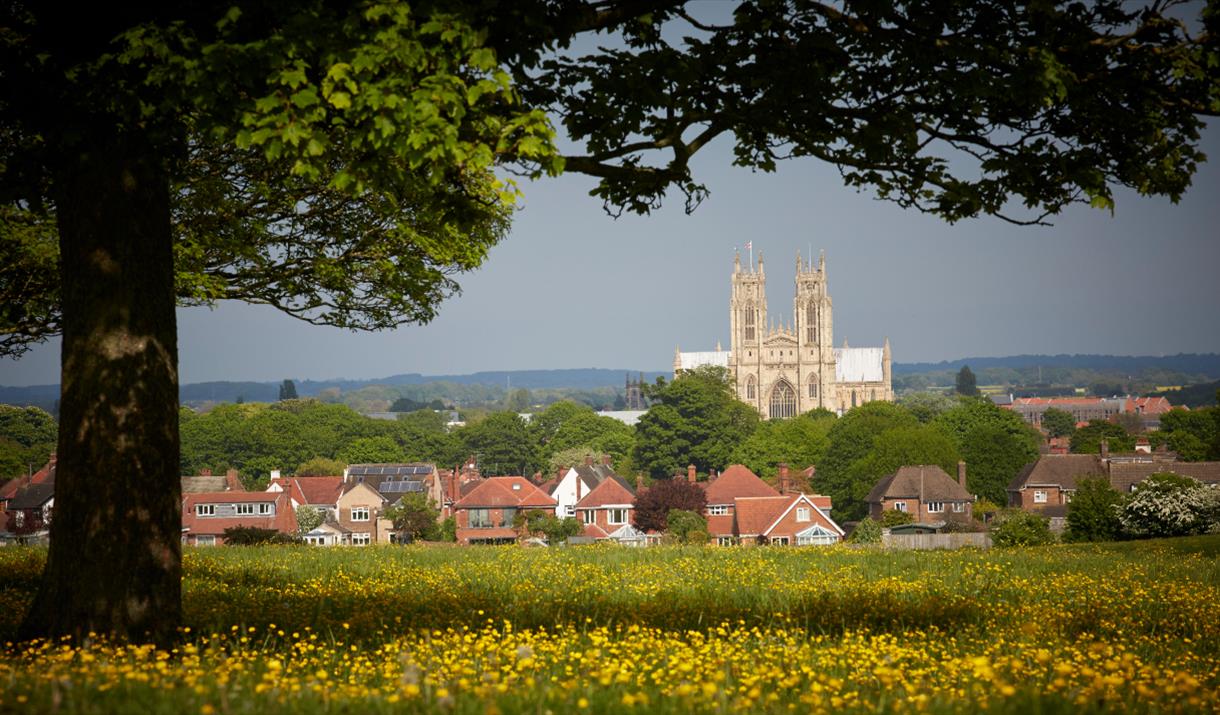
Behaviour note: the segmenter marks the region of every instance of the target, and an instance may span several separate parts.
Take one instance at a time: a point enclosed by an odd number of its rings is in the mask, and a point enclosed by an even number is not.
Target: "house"
[[[1028,423],[1040,429],[1045,411],[1052,408],[1070,413],[1078,425],[1086,424],[1092,420],[1111,420],[1121,414],[1139,415],[1145,429],[1158,429],[1160,416],[1173,407],[1165,397],[1127,397],[1107,398],[1101,397],[1036,397],[1016,398],[1000,406],[1017,412]]]
[[[221,491],[184,494],[182,513],[182,540],[185,545],[210,546],[224,544],[224,529],[236,527],[250,527],[275,530],[285,534],[296,534],[298,530],[296,517],[291,503],[286,493]]]
[[[583,464],[572,467],[561,473],[555,481],[545,483],[545,491],[556,500],[555,513],[558,518],[576,517],[576,504],[605,480],[617,476],[611,466],[609,456],[602,456],[600,463],[595,463],[593,457],[588,456]]]
[[[1193,478],[1204,484],[1220,485],[1220,461],[1204,462],[1146,462],[1114,461],[1108,464],[1109,472],[1108,476],[1111,486],[1121,492],[1130,492],[1135,490],[1139,483],[1154,473],[1166,472]]]
[[[342,544],[346,545],[361,546],[390,543],[390,534],[393,526],[389,520],[381,517],[384,508],[389,505],[389,501],[369,483],[361,481],[345,482],[342,493],[336,503],[336,517],[332,528],[336,529]]]
[[[350,543],[350,531],[338,523],[338,502],[342,492],[343,476],[274,477],[266,492],[286,492],[295,511],[304,508],[312,508],[322,513],[323,522],[308,532],[301,535],[306,544],[329,546]]]
[[[557,501],[521,475],[487,478],[478,483],[453,505],[456,527],[457,540],[459,544],[491,544],[514,543],[519,533],[512,527],[516,514],[534,510],[554,511]]]
[[[916,523],[930,524],[957,521],[969,522],[972,518],[972,507],[977,498],[970,494],[966,486],[966,464],[958,461],[958,477],[956,481],[937,465],[902,466],[896,472],[881,479],[873,488],[867,498],[870,517],[880,521],[886,509],[910,513]]]
[[[224,475],[214,475],[212,469],[200,469],[199,475],[192,475],[182,476],[180,480],[182,494],[211,493],[226,491],[245,491],[236,469],[228,469]]]
[[[430,503],[438,510],[443,505],[445,496],[445,486],[435,464],[416,462],[414,463],[375,463],[350,465],[344,470],[343,481],[345,485],[363,482],[368,484],[387,498],[388,503],[394,503],[405,493],[424,493],[428,495]]]
[[[14,542],[26,544],[47,544],[54,505],[55,482],[53,476],[37,483],[29,483],[19,490],[9,499],[5,513],[7,517],[7,530]]]
[[[733,518],[734,522],[733,533],[736,543],[747,544],[790,545],[802,546],[811,545],[829,545],[841,541],[846,533],[829,515],[831,500],[826,495],[786,494],[777,496],[737,497],[734,501]],[[721,536],[717,543],[726,543]]]
[[[707,519],[709,535],[714,542],[724,545],[737,543],[739,536],[735,530],[734,521],[737,498],[777,497],[781,494],[762,480],[744,465],[734,464],[706,483],[702,483],[706,498],[705,514]],[[695,482],[695,466],[688,466],[687,480]],[[786,473],[786,464],[782,471]]]
[[[10,502],[20,493],[31,485],[41,484],[54,481],[57,461],[56,455],[52,452],[47,463],[38,471],[31,474],[11,479],[0,485],[0,544],[6,543],[17,540],[25,541],[25,536],[19,536],[13,530],[13,525],[9,523],[10,516],[8,512]],[[24,514],[22,520],[24,526],[25,520]]]
[[[1077,481],[1084,477],[1099,477],[1108,478],[1108,464],[1099,454],[1047,454],[1028,464],[1012,479],[1007,488],[1008,506],[1026,510],[1044,512],[1049,516],[1063,516],[1077,488]]]
[[[613,540],[636,545],[642,545],[647,541],[642,532],[634,528],[633,521],[635,491],[627,482],[617,475],[611,475],[596,486],[575,505],[575,512],[584,527],[583,535],[598,540]]]

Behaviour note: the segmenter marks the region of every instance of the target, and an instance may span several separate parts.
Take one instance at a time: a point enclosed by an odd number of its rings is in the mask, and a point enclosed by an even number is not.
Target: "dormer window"
[[[215,516],[215,504],[197,504],[195,510],[196,516]]]

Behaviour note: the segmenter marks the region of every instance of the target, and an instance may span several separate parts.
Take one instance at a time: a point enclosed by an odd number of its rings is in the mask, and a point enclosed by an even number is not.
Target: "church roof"
[[[836,382],[879,382],[884,379],[883,362],[883,348],[838,348],[834,350],[836,363]]]
[[[678,366],[683,370],[691,370],[706,365],[710,365],[728,368],[730,351],[704,351],[702,352],[678,352],[679,359]]]

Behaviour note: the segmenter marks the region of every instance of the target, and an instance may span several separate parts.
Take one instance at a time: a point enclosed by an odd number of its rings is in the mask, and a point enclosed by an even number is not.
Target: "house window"
[[[821,526],[816,525],[796,535],[796,546],[824,545],[835,544],[838,540],[837,536]]]
[[[490,515],[490,509],[468,509],[468,524],[470,528],[491,528],[492,526]]]
[[[709,516],[714,515],[726,515],[729,513],[729,509],[728,505],[711,505],[707,507],[707,513]]]
[[[240,503],[235,505],[235,513],[238,515],[252,515],[254,512],[254,503]]]
[[[258,503],[258,513],[261,515],[268,515],[273,514],[273,504],[269,503]]]
[[[1043,490],[1034,490],[1034,503],[1047,503],[1047,492]]]
[[[575,505],[566,505],[564,508],[566,518],[567,517],[574,517],[576,514],[576,509]]]
[[[352,533],[352,545],[359,546],[368,546],[371,542],[371,533]]]
[[[965,502],[954,502],[953,505],[953,511],[956,513],[961,513],[965,511]]]
[[[770,542],[771,545],[779,545],[786,546],[790,545],[790,540],[788,536],[777,536],[775,537],[771,537]]]
[[[900,501],[898,502],[894,502],[893,506],[894,510],[902,512],[907,512],[907,506],[906,502]]]
[[[365,506],[360,506],[351,508],[351,521],[369,521],[370,518],[369,507]]]
[[[927,511],[930,513],[939,513],[944,511],[944,502],[929,502],[927,506]]]
[[[512,527],[516,516],[517,508],[504,508],[501,512],[502,515],[501,520],[501,525],[505,527]]]
[[[611,525],[622,525],[627,523],[628,510],[624,508],[613,508],[609,510],[609,519],[608,523]]]
[[[304,539],[305,543],[311,545],[316,545],[320,546],[325,545],[325,537],[321,536],[305,536]]]
[[[196,536],[195,543],[198,546],[216,546],[215,535],[200,535]]]
[[[1065,503],[1070,503],[1072,500],[1072,492],[1063,492],[1063,499]]]
[[[717,544],[720,546],[731,546],[736,545],[737,541],[736,541],[735,537],[729,536],[721,536],[717,538]]]
[[[592,509],[582,509],[580,512],[582,524],[590,525],[595,523],[595,511]]]
[[[810,509],[806,507],[798,507],[796,511],[796,522],[810,522]]]
[[[196,504],[196,516],[215,516],[215,504]]]

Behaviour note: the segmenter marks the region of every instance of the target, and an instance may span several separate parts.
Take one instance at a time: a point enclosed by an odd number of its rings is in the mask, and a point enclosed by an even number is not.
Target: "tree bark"
[[[138,132],[96,125],[55,170],[56,200],[61,252],[63,335],[59,443],[50,549],[43,579],[20,633],[24,637],[87,637],[91,632],[139,642],[171,643],[176,637],[181,615],[181,509],[179,463],[177,345],[168,171],[164,160]]]

